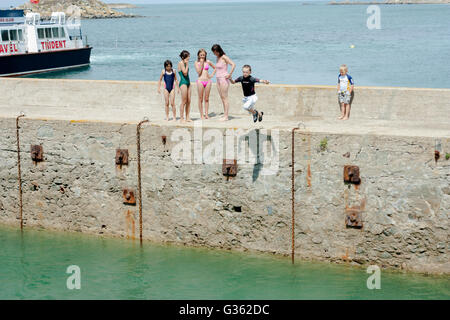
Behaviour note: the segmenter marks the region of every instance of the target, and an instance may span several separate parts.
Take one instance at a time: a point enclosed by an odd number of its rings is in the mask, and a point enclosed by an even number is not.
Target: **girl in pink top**
[[[209,97],[212,83],[211,79],[215,73],[215,67],[212,62],[206,59],[207,53],[203,48],[198,51],[198,57],[195,63],[195,67],[198,74],[197,86],[198,92],[198,103],[199,111],[201,119],[208,119]],[[214,71],[210,76],[209,69],[210,65],[214,70]],[[203,100],[205,105],[205,113],[203,113]]]
[[[211,47],[211,51],[217,56],[216,71],[217,87],[223,104],[224,110],[224,116],[219,120],[223,121],[227,121],[228,119],[229,104],[228,97],[228,90],[231,78],[236,66],[234,62],[227,56],[225,54],[220,45],[216,44]],[[231,70],[229,74],[227,70],[229,65],[231,65]]]

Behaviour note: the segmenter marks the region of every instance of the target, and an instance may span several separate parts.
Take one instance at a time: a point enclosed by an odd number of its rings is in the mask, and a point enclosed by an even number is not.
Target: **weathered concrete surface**
[[[1,78],[0,83],[2,90],[2,108],[8,109],[22,107],[26,112],[45,107],[45,114],[50,115],[54,112],[57,117],[66,109],[77,108],[79,116],[88,115],[88,119],[104,120],[105,112],[95,113],[95,110],[110,110],[129,115],[124,119],[135,120],[131,114],[144,110],[152,117],[154,113],[163,112],[164,99],[162,95],[157,95],[157,82],[78,80],[29,79],[25,78],[12,79]],[[374,87],[356,87],[352,108],[351,118],[355,120],[409,121],[423,124],[436,123],[450,124],[450,89],[429,89]],[[335,119],[339,114],[336,86],[257,85],[256,91],[259,98],[257,105],[267,115],[286,120],[305,119]],[[231,85],[229,94],[230,104],[230,113],[236,115],[248,115],[241,107],[242,91],[240,84]],[[211,105],[210,112],[218,114],[224,111],[215,84],[211,91]],[[192,89],[192,110],[197,113],[197,89],[193,82]],[[177,94],[176,104],[181,102]],[[123,119],[117,115],[116,119]]]
[[[161,105],[149,108],[152,122],[142,128],[142,152],[143,230],[144,238],[159,242],[172,242],[193,245],[289,254],[291,243],[291,134],[289,127],[302,120],[306,127],[295,134],[296,242],[296,257],[301,258],[384,266],[431,273],[450,273],[448,215],[450,211],[450,161],[444,158],[450,151],[449,123],[437,122],[425,130],[426,136],[408,135],[421,128],[412,121],[403,121],[404,131],[387,126],[377,129],[378,119],[361,119],[374,127],[374,132],[358,131],[359,121],[305,120],[301,117],[280,122],[280,117],[270,116],[255,126],[247,116],[236,114],[235,119],[224,124],[214,120],[204,122],[203,132],[194,136],[192,125],[168,124],[161,120]],[[139,236],[138,207],[123,204],[122,189],[137,187],[136,150],[136,123],[126,123],[132,117],[121,119],[122,114],[109,115],[111,123],[99,121],[105,114],[99,114],[98,109],[111,110],[98,103],[107,96],[99,88],[97,104],[82,95],[82,104],[50,97],[45,108],[38,89],[31,94],[35,98],[24,97],[25,106],[18,99],[1,109],[0,157],[1,169],[0,223],[18,225],[17,159],[15,129],[15,117],[21,109],[26,108],[27,117],[20,120],[23,189],[25,225],[135,238]],[[189,164],[175,162],[173,158],[180,134],[187,133],[192,148],[208,132],[223,136],[227,127],[232,129],[228,132],[271,137],[270,144],[275,145],[279,140],[279,164],[274,174],[263,175],[263,164],[238,164],[238,176],[227,182],[222,175],[221,156],[215,164]],[[362,229],[345,228],[346,208],[360,206],[365,200]],[[347,164],[359,165],[362,181],[359,187],[344,185],[343,166]],[[130,165],[118,168],[114,161],[116,147],[130,149]],[[34,165],[30,158],[30,144],[43,144],[45,161]],[[72,81],[31,81],[32,87],[45,83],[74,89]],[[16,84],[20,91],[28,80],[1,79],[1,84]],[[116,101],[112,110],[117,110],[119,105],[131,115],[136,106],[130,103],[122,105]],[[67,111],[62,120],[52,120],[55,107]],[[203,152],[211,143],[204,137],[201,144]],[[83,115],[96,121],[75,121]],[[436,149],[442,154],[436,162],[433,156]],[[232,94],[232,105],[240,102]],[[145,113],[133,116],[139,121]],[[162,144],[162,136],[167,136],[166,144]],[[92,90],[97,82],[89,82]],[[441,107],[448,108],[443,100]]]

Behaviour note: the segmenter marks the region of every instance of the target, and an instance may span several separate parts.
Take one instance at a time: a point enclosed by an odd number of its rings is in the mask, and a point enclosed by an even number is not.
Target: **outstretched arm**
[[[234,80],[231,78],[230,77],[230,82],[233,84],[240,82],[242,82],[242,77],[241,76],[239,77]]]
[[[256,78],[256,82],[267,84],[270,84],[269,80],[265,80]]]

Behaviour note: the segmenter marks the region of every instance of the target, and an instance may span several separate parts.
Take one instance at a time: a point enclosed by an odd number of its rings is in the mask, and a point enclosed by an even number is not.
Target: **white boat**
[[[80,25],[66,23],[66,17],[64,12],[53,12],[50,20],[45,21],[40,19],[40,14],[31,12],[24,15],[24,10],[0,10],[0,76],[17,76],[29,74],[55,71],[86,66],[90,65],[90,56],[92,48],[87,43],[86,39],[82,34]]]

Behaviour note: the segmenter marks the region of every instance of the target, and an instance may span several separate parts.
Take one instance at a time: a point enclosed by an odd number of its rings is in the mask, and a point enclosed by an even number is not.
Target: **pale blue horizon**
[[[179,3],[208,3],[231,2],[273,2],[276,0],[100,0],[106,3],[118,3],[141,4],[157,4],[170,3],[174,4]],[[0,8],[6,8],[10,6],[18,6],[23,4],[29,1],[23,0],[0,0]],[[300,1],[298,0],[281,0],[284,1]],[[311,1],[327,1],[325,0],[308,0]]]

